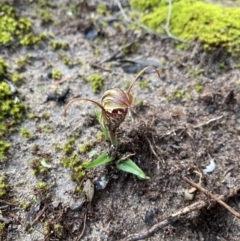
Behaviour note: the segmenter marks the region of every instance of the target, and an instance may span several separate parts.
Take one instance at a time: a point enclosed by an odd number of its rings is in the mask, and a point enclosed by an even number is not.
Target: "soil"
[[[204,51],[200,43],[193,41],[186,50],[178,50],[178,43],[165,36],[155,35],[140,28],[134,28],[124,20],[114,1],[52,1],[54,7],[49,8],[54,21],[41,26],[39,16],[34,14],[38,12],[38,4],[33,1],[11,1],[20,14],[33,20],[35,33],[45,31],[54,34],[54,40],[68,42],[69,50],[52,51],[48,43],[43,43],[39,46],[27,47],[13,46],[1,49],[1,55],[10,65],[10,69],[15,69],[15,59],[31,54],[31,62],[24,68],[25,82],[17,88],[19,98],[29,106],[29,112],[34,113],[35,118],[31,120],[26,117],[19,129],[24,126],[34,135],[30,138],[24,138],[16,132],[8,137],[11,144],[7,161],[1,162],[1,172],[8,175],[10,189],[0,202],[1,211],[0,216],[5,219],[6,226],[1,233],[1,240],[42,240],[71,240],[112,241],[124,239],[128,235],[146,230],[182,208],[200,200],[208,201],[210,205],[182,216],[146,239],[150,241],[161,240],[239,240],[240,232],[240,220],[201,192],[195,190],[191,200],[186,200],[184,193],[192,187],[181,179],[183,175],[196,183],[200,181],[203,187],[215,194],[223,194],[240,183],[239,167],[240,113],[240,71],[237,67],[237,60],[232,58],[220,47],[209,52]],[[89,158],[88,153],[80,153],[80,147],[83,143],[90,142],[95,143],[93,148],[98,154],[111,151],[110,143],[104,140],[99,142],[95,136],[101,130],[94,113],[94,105],[80,102],[71,106],[65,119],[62,113],[67,102],[77,96],[100,100],[104,91],[115,87],[125,89],[137,74],[128,72],[124,66],[127,60],[153,61],[159,64],[160,80],[155,72],[141,76],[149,84],[143,89],[137,81],[132,89],[136,99],[132,112],[132,117],[128,115],[117,131],[119,157],[134,152],[132,159],[151,179],[142,180],[133,175],[120,172],[113,163],[88,170],[81,181],[72,181],[73,169],[63,167],[62,160],[65,156],[62,148],[72,136],[78,135],[73,147],[82,162]],[[105,83],[99,92],[93,93],[90,84],[83,79],[94,73],[104,76]],[[33,162],[37,159],[44,159],[52,166],[43,174],[33,175]],[[75,191],[77,187],[83,188],[87,180],[91,180],[95,188],[92,201],[87,201],[83,193]],[[51,78],[52,69],[50,62],[63,73],[61,84]],[[237,194],[226,202],[236,211],[240,211],[240,198]],[[70,56],[74,63],[69,69],[59,58],[59,52]],[[46,102],[48,95],[55,96],[69,88],[65,102],[52,98]],[[109,16],[99,14],[96,10],[100,2],[105,2]],[[120,48],[131,42],[135,44],[121,51],[108,62],[103,62]],[[210,174],[202,171],[209,165],[212,159],[217,166]],[[96,189],[101,177],[109,181],[104,189]],[[48,188],[37,188],[38,181],[43,181],[48,184]],[[97,36],[93,41],[89,40],[89,33]],[[121,2],[129,10],[128,1]],[[82,64],[77,64],[78,57],[82,60]]]

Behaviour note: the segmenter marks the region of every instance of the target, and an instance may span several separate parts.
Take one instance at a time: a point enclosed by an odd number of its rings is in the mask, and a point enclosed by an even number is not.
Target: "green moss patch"
[[[93,74],[92,75],[88,77],[86,77],[82,78],[86,81],[91,83],[91,86],[94,93],[98,93],[96,92],[100,91],[101,87],[103,86],[105,81],[103,77],[100,75],[95,73]]]
[[[4,176],[0,176],[0,197],[4,196],[7,192],[9,187],[8,184],[8,178],[5,174]]]
[[[15,40],[20,40],[20,43],[24,45],[28,45],[34,43],[35,43],[41,39],[38,40],[37,37],[32,34],[32,25],[31,21],[26,18],[22,17],[16,12],[14,8],[8,5],[4,4],[0,4],[0,13],[1,11],[0,20],[0,44],[7,44]]]
[[[195,38],[199,39],[204,45],[205,48],[209,50],[214,47],[219,46],[225,47],[229,52],[240,51],[240,8],[236,7],[227,7],[216,4],[206,2],[199,0],[194,1],[188,0],[182,0],[173,2],[169,29],[172,34],[184,40],[192,40]],[[145,14],[142,18],[143,23],[147,25],[150,28],[155,29],[162,34],[164,31],[161,26],[166,23],[168,12],[168,4],[164,1],[159,2],[154,0],[147,1],[143,4],[144,1],[140,1],[132,0],[131,3],[133,7],[143,10],[149,6],[154,7],[152,12]]]
[[[23,117],[24,113],[26,109],[26,106],[22,103],[20,101],[14,93],[12,92],[10,83],[4,81],[6,77],[12,78],[11,77],[7,70],[7,65],[4,61],[4,60],[0,58],[0,160],[6,158],[6,153],[10,146],[10,143],[9,143],[4,140],[5,136],[15,130],[15,125],[20,123]]]

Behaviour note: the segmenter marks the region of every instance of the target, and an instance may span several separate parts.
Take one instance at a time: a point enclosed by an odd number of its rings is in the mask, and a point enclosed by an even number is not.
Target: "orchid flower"
[[[128,111],[133,104],[134,100],[134,96],[130,93],[133,86],[136,81],[143,73],[145,71],[150,68],[154,69],[157,73],[160,79],[160,74],[156,68],[152,66],[148,66],[141,71],[132,82],[126,92],[118,88],[108,89],[103,95],[101,99],[101,103],[91,99],[85,98],[76,98],[70,101],[66,106],[64,110],[64,115],[66,118],[66,113],[69,106],[73,103],[77,101],[89,101],[98,106],[101,110],[100,121],[100,125],[104,128],[109,132],[111,144],[114,146],[115,133],[117,129],[124,120]]]

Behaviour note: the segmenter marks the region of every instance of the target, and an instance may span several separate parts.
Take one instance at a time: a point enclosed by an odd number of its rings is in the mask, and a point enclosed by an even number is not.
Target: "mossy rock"
[[[183,40],[190,41],[196,38],[202,43],[206,49],[210,50],[214,47],[222,46],[226,48],[229,52],[233,54],[240,51],[240,7],[233,7],[223,6],[219,4],[209,3],[199,0],[192,1],[190,0],[180,0],[173,2],[169,29],[172,34]],[[158,1],[152,0],[146,1],[140,0],[141,1],[131,0],[131,3],[133,7],[143,10],[150,6],[154,9],[149,13],[145,14],[142,18],[143,23],[147,25],[149,28],[157,30],[160,33],[165,33],[162,27],[166,22],[169,7],[167,1]]]

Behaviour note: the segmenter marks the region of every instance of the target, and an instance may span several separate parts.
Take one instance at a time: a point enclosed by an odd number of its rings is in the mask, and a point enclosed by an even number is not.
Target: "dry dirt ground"
[[[181,177],[188,178],[216,195],[225,194],[232,188],[240,183],[239,167],[240,111],[240,71],[237,67],[237,61],[230,58],[224,50],[220,48],[206,54],[199,43],[194,42],[189,45],[188,50],[178,50],[177,43],[168,38],[151,34],[140,28],[134,30],[123,18],[116,4],[105,0],[109,16],[96,14],[100,1],[52,1],[54,6],[49,7],[54,23],[40,24],[38,13],[38,1],[12,1],[13,5],[21,15],[26,16],[34,22],[35,31],[53,33],[55,40],[68,43],[69,50],[52,51],[48,43],[43,43],[39,46],[1,48],[1,56],[9,62],[12,69],[17,58],[31,54],[31,60],[24,69],[25,81],[18,88],[18,95],[29,107],[29,113],[33,113],[35,117],[31,119],[26,118],[20,127],[25,127],[33,134],[31,138],[22,137],[18,132],[8,137],[12,145],[7,160],[1,163],[1,172],[9,176],[9,192],[0,202],[1,222],[5,222],[5,227],[1,233],[1,240],[44,241],[57,240],[114,241],[124,239],[129,235],[151,229],[156,224],[167,218],[169,224],[145,238],[150,241],[169,240],[240,240],[240,223],[238,218],[198,190],[186,201],[190,187]],[[143,75],[145,87],[137,82],[133,88],[133,92],[136,97],[132,119],[129,115],[119,129],[117,134],[119,142],[118,151],[122,155],[129,153],[136,153],[132,158],[145,172],[151,179],[141,180],[134,176],[117,170],[114,163],[87,171],[82,181],[72,182],[73,168],[65,168],[61,160],[66,157],[62,149],[71,136],[77,136],[70,152],[75,152],[80,161],[89,159],[88,154],[80,153],[81,145],[87,141],[94,143],[93,148],[98,154],[109,151],[110,145],[107,141],[97,141],[96,136],[101,129],[96,119],[93,106],[87,103],[76,103],[69,108],[67,117],[63,118],[63,110],[67,102],[77,96],[100,100],[102,94],[109,88],[118,87],[125,89],[137,74],[126,71],[126,59],[146,61],[150,60],[160,64],[160,80],[155,72]],[[105,83],[98,93],[93,93],[89,83],[83,80],[94,73],[103,76]],[[92,202],[87,202],[83,193],[77,191],[77,187],[81,189],[88,178],[96,186]],[[200,201],[207,204],[203,208],[178,216],[177,220],[168,217],[183,208]],[[36,175],[32,173],[34,160],[44,160],[50,165],[45,173]],[[61,92],[70,89],[65,102],[46,101],[48,95]],[[226,201],[235,211],[240,211],[240,198],[237,193]],[[63,73],[61,84],[51,78],[52,64]],[[72,58],[74,64],[69,68],[58,58],[61,52]],[[108,182],[106,188],[98,190],[97,185],[101,177],[107,178]],[[212,173],[203,172],[213,159],[216,165]],[[97,36],[93,41],[87,39],[86,34],[90,26],[95,30],[89,33]],[[47,182],[48,188],[37,188],[38,181]],[[120,49],[130,42],[137,42],[133,47]],[[82,64],[77,64],[78,59],[82,60]],[[103,61],[113,56],[109,62]],[[129,7],[126,1],[123,6]],[[93,63],[99,65],[95,69]],[[115,57],[116,50],[120,50]]]

